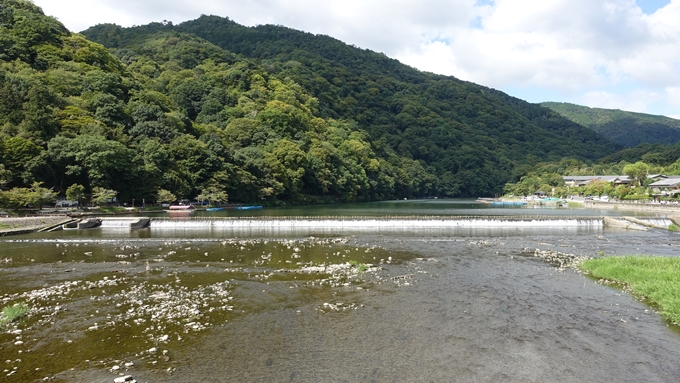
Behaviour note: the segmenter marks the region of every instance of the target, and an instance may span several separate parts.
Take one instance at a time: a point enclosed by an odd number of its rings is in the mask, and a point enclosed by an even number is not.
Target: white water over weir
[[[654,226],[667,228],[669,226],[673,224],[674,224],[673,220],[666,218],[639,218],[639,220],[647,223]]]
[[[152,219],[150,225],[151,229],[188,229],[192,228],[201,229],[211,228],[218,229],[292,229],[306,228],[346,229],[359,230],[394,229],[435,229],[458,228],[601,228],[605,225],[601,217],[571,217],[567,218],[533,217],[490,217],[392,217],[388,218],[356,217],[325,217],[321,218],[311,217],[294,217],[232,218],[212,218]]]
[[[148,226],[149,222],[149,218],[143,217],[132,217],[118,218],[106,217],[101,219],[100,218],[101,223],[100,225],[102,229],[125,229],[142,228]]]
[[[104,228],[130,228],[130,226],[131,220],[113,219],[104,219],[101,223],[101,227]]]

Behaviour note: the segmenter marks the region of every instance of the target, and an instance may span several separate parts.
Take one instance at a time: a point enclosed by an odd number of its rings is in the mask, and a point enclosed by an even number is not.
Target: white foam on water
[[[102,220],[101,227],[104,228],[130,228],[130,226],[133,221],[131,220],[119,220],[105,219],[107,220]]]
[[[373,231],[377,229],[436,229],[459,228],[603,228],[603,219],[599,218],[575,219],[534,219],[492,218],[440,219],[375,219],[367,218],[365,219],[229,219],[199,219],[177,220],[152,220],[150,225],[151,229],[230,229],[234,230],[253,229],[317,229],[321,228],[332,229],[344,229]]]
[[[643,221],[653,225],[664,227],[667,227],[675,223],[671,219],[665,218],[637,218],[641,221]]]

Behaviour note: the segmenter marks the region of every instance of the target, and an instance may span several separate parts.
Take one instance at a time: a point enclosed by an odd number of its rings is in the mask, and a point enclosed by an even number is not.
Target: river
[[[157,220],[162,223],[143,230],[108,228],[24,235],[0,239],[0,290],[4,305],[26,301],[32,308],[31,316],[0,334],[1,380],[24,382],[48,380],[58,382],[113,382],[114,378],[130,374],[139,382],[412,382],[670,382],[680,376],[680,334],[647,305],[568,268],[560,268],[535,256],[536,250],[584,256],[622,254],[679,255],[679,235],[665,230],[631,231],[590,224],[565,226],[554,221],[629,215],[644,219],[663,219],[663,214],[573,209],[496,209],[467,200],[426,200],[331,206],[281,208],[244,212],[197,213],[191,221],[209,222],[208,217],[259,216],[259,222],[291,220],[295,217],[314,217],[306,227],[275,226],[237,230],[223,226],[187,225],[188,219]],[[467,224],[460,227],[425,227],[413,221],[435,221],[442,217],[473,222],[512,222],[491,227]],[[373,227],[328,226],[329,217],[347,220],[373,218]],[[532,217],[537,225],[517,225],[518,217]],[[381,223],[396,219],[409,224],[394,227]]]

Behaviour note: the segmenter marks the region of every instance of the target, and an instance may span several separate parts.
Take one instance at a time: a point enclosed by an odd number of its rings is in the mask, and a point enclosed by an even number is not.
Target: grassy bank
[[[633,295],[652,304],[657,306],[662,316],[676,324],[680,323],[680,258],[674,258],[643,256],[627,256],[623,257],[612,257],[593,259],[584,262],[580,267],[595,277],[619,283],[627,290],[630,289]]]

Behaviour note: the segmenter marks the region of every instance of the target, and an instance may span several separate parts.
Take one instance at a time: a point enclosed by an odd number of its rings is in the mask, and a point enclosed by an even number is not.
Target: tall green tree
[[[637,186],[642,186],[647,177],[650,168],[649,165],[639,160],[638,162],[624,166],[623,170],[624,174],[629,176],[639,185]]]
[[[1,199],[8,207],[15,208],[30,207],[39,208],[44,204],[50,204],[55,202],[57,195],[56,191],[43,187],[40,182],[35,182],[28,188],[18,187],[5,191],[0,192],[3,195]]]
[[[3,190],[7,184],[11,181],[12,177],[12,175],[10,171],[5,168],[4,164],[0,164],[0,190]]]
[[[81,175],[85,177],[90,185],[110,188],[128,186],[127,182],[134,176],[136,169],[132,162],[133,152],[122,143],[97,135],[79,135],[72,139],[58,138],[49,142],[50,155],[55,162],[62,163],[65,167],[64,172],[68,175]]]
[[[208,201],[212,205],[216,203],[224,203],[228,201],[228,194],[223,190],[216,186],[209,186],[204,188],[201,192],[196,198],[200,201]]]
[[[93,187],[91,201],[96,204],[101,205],[109,203],[117,196],[118,192],[112,189],[108,189],[101,187],[95,186],[97,187]]]
[[[159,189],[156,196],[156,201],[162,203],[171,203],[177,200],[177,198],[174,194],[167,190],[163,189]]]
[[[77,184],[72,184],[66,191],[66,198],[71,201],[76,201],[78,204],[85,196],[85,187],[81,185]]]

